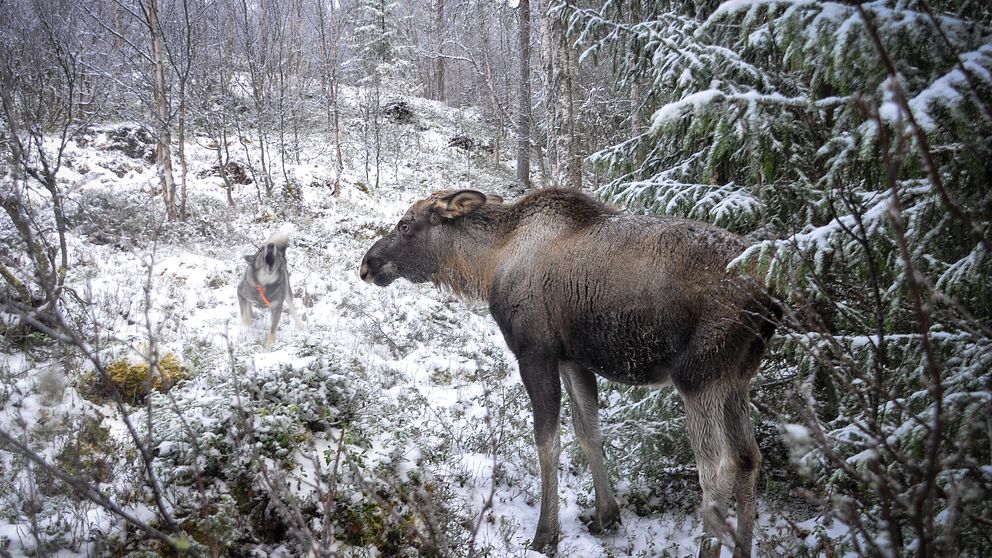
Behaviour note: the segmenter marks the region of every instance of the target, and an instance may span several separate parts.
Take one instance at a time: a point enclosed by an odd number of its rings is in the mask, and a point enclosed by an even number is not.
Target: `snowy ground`
[[[346,168],[339,199],[323,183],[331,174],[332,151],[322,137],[307,137],[298,161],[288,161],[288,173],[300,186],[300,201],[283,200],[278,190],[270,202],[258,203],[255,185],[239,186],[236,208],[227,207],[219,178],[199,175],[214,163],[212,151],[190,143],[190,219],[186,225],[161,225],[154,167],[100,147],[98,140],[83,148],[71,145],[62,177],[77,217],[71,240],[72,283],[92,304],[89,311],[116,342],[100,348],[106,359],[146,352],[150,329],[159,343],[158,352],[180,354],[191,378],[171,390],[180,407],[209,423],[212,407],[237,407],[227,391],[231,374],[241,374],[262,386],[272,378],[306,374],[319,358],[343,364],[342,379],[363,396],[354,429],[363,429],[367,461],[397,462],[396,474],[404,479],[413,471],[430,478],[445,501],[438,503],[464,531],[451,539],[469,543],[480,556],[525,556],[538,519],[539,481],[531,435],[529,406],[512,357],[482,304],[460,301],[429,286],[400,281],[385,289],[361,283],[356,270],[364,251],[396,222],[411,202],[437,189],[465,186],[513,197],[510,161],[497,166],[488,153],[467,154],[445,145],[455,133],[485,138],[485,126],[471,113],[411,99],[418,120],[413,124],[390,124],[379,189],[368,192],[357,137],[345,136]],[[563,419],[560,556],[694,556],[701,528],[690,509],[638,516],[628,503],[635,489],[619,481],[623,527],[608,536],[592,536],[581,519],[592,510],[592,482],[578,456],[567,413]],[[0,361],[6,386],[0,394],[0,426],[47,445],[44,455],[54,461],[67,440],[39,430],[59,430],[68,417],[94,414],[122,448],[107,467],[123,472],[128,438],[113,406],[85,398],[86,366],[61,368],[55,359],[35,361],[11,349]],[[262,348],[269,317],[259,314],[252,328],[240,327],[234,293],[243,272],[243,256],[277,230],[292,234],[289,257],[295,296],[306,326],[300,331],[285,315],[272,350]],[[38,547],[24,512],[25,490],[45,488],[27,480],[24,467],[4,452],[0,465],[0,550],[24,556]],[[62,532],[61,555],[100,555],[91,531],[119,528],[101,509],[67,500],[38,515],[49,532]],[[294,475],[313,475],[307,449],[328,449],[334,436],[317,432],[296,450]],[[109,493],[120,480],[113,472],[105,482]],[[762,513],[764,527],[778,521]],[[167,457],[170,444],[158,448]]]

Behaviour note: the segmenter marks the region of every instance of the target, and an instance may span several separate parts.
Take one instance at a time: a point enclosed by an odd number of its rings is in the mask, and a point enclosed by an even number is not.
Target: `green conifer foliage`
[[[787,303],[788,315],[754,391],[762,422],[780,422],[800,466],[788,482],[812,486],[825,510],[850,528],[835,548],[863,554],[988,555],[992,545],[988,532],[992,495],[992,263],[989,258],[992,211],[992,7],[976,2],[875,1],[859,5],[805,0],[749,0],[657,6],[647,21],[630,21],[627,2],[611,0],[592,10],[563,5],[586,59],[614,57],[619,96],[634,82],[650,84],[639,106],[650,127],[591,156],[612,174],[599,193],[620,206],[711,221],[747,236],[755,243],[733,263],[755,271]],[[623,424],[656,421],[642,430],[669,432],[678,426],[670,393],[625,392],[615,416]],[[632,460],[666,463],[688,462],[688,455],[656,456],[656,441],[617,444]]]

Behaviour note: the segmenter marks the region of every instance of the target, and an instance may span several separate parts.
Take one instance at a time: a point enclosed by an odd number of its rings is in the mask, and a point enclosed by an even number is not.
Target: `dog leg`
[[[289,296],[286,300],[286,307],[287,311],[293,320],[294,325],[297,329],[301,330],[305,329],[305,324],[300,318],[294,304],[292,296]]]
[[[247,327],[251,325],[253,321],[253,317],[251,303],[240,295],[240,292],[238,295],[238,301],[240,312],[240,316],[241,322],[244,327]]]
[[[264,346],[267,349],[271,348],[276,339],[276,332],[283,308],[283,302],[276,302],[271,307],[271,321],[270,330],[267,336]]]

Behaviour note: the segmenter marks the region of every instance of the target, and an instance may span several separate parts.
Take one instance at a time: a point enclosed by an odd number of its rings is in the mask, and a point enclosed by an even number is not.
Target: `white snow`
[[[652,132],[682,117],[690,110],[697,111],[703,106],[717,99],[721,99],[724,93],[717,89],[708,89],[687,95],[678,101],[666,104],[657,110],[652,117],[652,123],[651,128]]]
[[[399,281],[386,289],[364,284],[356,272],[364,251],[396,221],[410,203],[440,188],[468,186],[514,198],[504,161],[496,165],[489,155],[468,155],[446,147],[447,138],[460,133],[485,134],[477,115],[410,98],[409,102],[430,124],[412,143],[385,154],[378,190],[363,193],[356,185],[368,184],[352,137],[339,199],[332,197],[320,178],[332,176],[333,162],[321,138],[304,139],[301,163],[289,169],[301,184],[303,202],[289,202],[275,197],[258,205],[254,185],[238,187],[235,208],[228,208],[217,180],[197,175],[213,163],[209,153],[190,143],[190,221],[183,225],[163,225],[160,236],[145,228],[161,226],[150,215],[161,215],[153,169],[97,147],[71,147],[70,195],[81,204],[107,199],[120,208],[98,208],[116,222],[79,227],[71,236],[72,282],[91,303],[89,310],[113,342],[99,348],[104,359],[147,354],[150,331],[161,355],[171,351],[180,356],[194,377],[172,389],[184,419],[206,430],[242,407],[229,379],[236,373],[262,390],[300,388],[287,380],[309,373],[329,354],[355,364],[341,375],[350,386],[374,394],[373,407],[361,411],[375,428],[364,458],[371,464],[395,463],[396,481],[403,482],[416,473],[429,476],[455,498],[444,504],[472,526],[482,517],[475,544],[490,555],[538,556],[525,549],[536,528],[540,488],[527,398],[517,376],[514,359],[483,305],[462,302],[429,286]],[[694,556],[701,527],[695,517],[677,511],[638,516],[620,495],[623,526],[611,535],[593,536],[583,522],[594,500],[588,471],[568,457],[576,444],[570,428],[563,428],[560,556]],[[11,395],[0,411],[0,427],[17,432],[30,431],[49,417],[97,416],[123,448],[132,444],[114,407],[82,398],[85,369],[71,368],[59,402],[49,403],[36,385],[49,363],[34,363],[17,353],[0,355],[0,369],[15,382],[0,391]],[[273,349],[262,347],[270,317],[258,311],[252,327],[239,326],[235,292],[245,264],[242,258],[272,234],[290,234],[288,255],[294,294],[306,327],[299,329],[284,315]],[[300,446],[290,453],[297,495],[303,499],[318,489],[314,454],[336,451],[334,432],[313,434],[312,446]],[[25,533],[27,517],[5,513],[0,520],[0,533],[15,554],[32,551],[34,543]],[[171,410],[164,406],[157,421],[168,424],[169,438],[155,445],[161,459],[189,453],[180,425],[165,418]],[[729,204],[754,204],[730,185],[700,193],[700,201],[716,214]],[[87,510],[85,528],[107,533],[121,530],[120,522],[101,509]],[[718,95],[714,89],[656,113],[655,123]],[[279,429],[275,415],[253,417],[256,429]],[[13,497],[0,478],[0,507],[9,506]],[[110,495],[129,481],[124,475],[109,482]],[[9,454],[0,451],[0,470],[10,462]],[[151,511],[139,506],[130,511],[151,518]],[[55,445],[44,450],[47,459],[54,459]],[[108,169],[130,167],[122,177]],[[109,240],[96,243],[97,231]],[[77,548],[86,551],[85,535]]]

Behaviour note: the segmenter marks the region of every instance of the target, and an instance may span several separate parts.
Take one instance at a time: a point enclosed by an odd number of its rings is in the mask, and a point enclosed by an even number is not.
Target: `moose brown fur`
[[[519,365],[520,374],[532,403],[542,486],[541,510],[532,549],[554,551],[559,535],[558,503],[559,421],[562,384],[572,403],[574,428],[593,475],[596,504],[593,532],[609,529],[619,523],[619,510],[604,468],[595,374],[623,384],[654,385],[672,382],[685,401],[688,428],[703,494],[701,510],[706,532],[735,547],[735,556],[750,556],[755,511],[756,476],[761,460],[750,420],[748,390],[780,309],[777,304],[751,277],[727,270],[728,263],[742,252],[746,245],[732,233],[700,222],[668,217],[623,214],[575,190],[546,189],[533,192],[512,205],[472,190],[440,192],[413,204],[391,233],[374,244],[364,258],[359,271],[364,281],[385,287],[401,276],[413,282],[431,281],[466,296],[485,299]],[[730,498],[736,498],[738,522],[734,533],[726,521]],[[704,539],[700,555],[718,552],[714,539]]]

